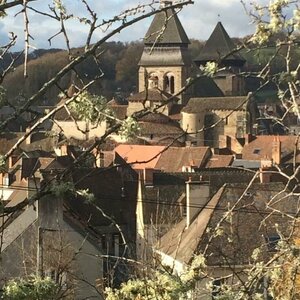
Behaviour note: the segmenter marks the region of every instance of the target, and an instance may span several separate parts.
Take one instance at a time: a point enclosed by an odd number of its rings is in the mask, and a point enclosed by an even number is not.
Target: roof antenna
[[[218,22],[221,22],[221,16],[222,15],[218,14]]]

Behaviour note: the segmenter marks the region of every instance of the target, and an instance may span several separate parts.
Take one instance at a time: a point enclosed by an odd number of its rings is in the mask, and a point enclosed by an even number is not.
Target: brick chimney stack
[[[281,142],[279,136],[274,136],[274,138],[272,144],[272,156],[273,164],[275,164],[279,165],[281,162]]]

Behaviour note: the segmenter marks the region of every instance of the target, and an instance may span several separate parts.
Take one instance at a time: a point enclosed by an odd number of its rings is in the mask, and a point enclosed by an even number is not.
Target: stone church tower
[[[245,94],[245,84],[244,79],[239,74],[246,61],[238,52],[234,52],[236,46],[233,42],[224,28],[221,22],[218,22],[214,30],[203,48],[198,56],[195,60],[196,65],[200,67],[205,65],[208,62],[217,62],[221,68],[225,69],[219,72],[214,76],[214,80],[217,85],[221,89],[225,96],[240,96]]]
[[[144,39],[144,49],[139,64],[139,93],[149,88],[157,88],[162,91],[172,94],[177,94],[185,84],[187,79],[190,75],[192,62],[188,50],[188,45],[190,42],[174,9],[170,8],[157,14],[156,14],[148,30]],[[190,97],[189,92],[186,92],[179,96],[181,103],[185,103]],[[161,0],[161,7],[167,7],[173,2]]]

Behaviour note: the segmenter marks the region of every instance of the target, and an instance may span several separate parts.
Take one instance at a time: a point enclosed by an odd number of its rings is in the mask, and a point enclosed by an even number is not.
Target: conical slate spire
[[[223,57],[227,55],[233,51],[236,47],[235,45],[224,28],[221,22],[218,22],[214,30],[199,55],[195,60],[196,64],[199,65],[204,64],[209,61],[219,61]],[[235,66],[243,66],[246,60],[237,52],[234,53],[221,60],[224,65]]]
[[[167,10],[157,13],[154,18],[145,36],[144,41],[145,45],[164,45],[162,44],[169,45],[188,45],[190,42],[174,9],[168,8]]]

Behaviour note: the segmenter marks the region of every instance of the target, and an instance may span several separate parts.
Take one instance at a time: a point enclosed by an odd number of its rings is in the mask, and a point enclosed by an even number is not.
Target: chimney
[[[153,168],[146,168],[142,171],[144,172],[143,176],[144,180],[144,184],[147,186],[153,186],[153,175],[155,171]]]
[[[260,183],[264,184],[265,183],[270,183],[271,179],[271,173],[269,173],[267,172],[271,169],[267,168],[260,167],[259,172],[260,170],[259,176],[260,174]]]
[[[265,158],[261,159],[261,163],[260,172],[259,177],[260,175],[260,183],[270,183],[271,181],[271,173],[268,173],[269,170],[270,172],[272,165],[272,160],[265,156]]]
[[[190,226],[194,219],[210,199],[210,191],[209,182],[203,181],[201,176],[199,181],[193,181],[190,176],[190,178],[186,183],[186,200],[187,214],[186,218],[187,224],[186,222],[186,227]]]
[[[33,176],[29,176],[27,180],[27,197],[28,199],[36,194],[40,188],[40,178]]]
[[[68,150],[67,152],[68,148],[68,145],[66,144],[62,144],[60,147],[60,156],[64,156],[68,155]]]
[[[31,139],[32,133],[29,133],[31,128],[29,127],[27,127],[25,132],[26,136],[28,133],[28,136],[27,136],[25,141],[26,145],[30,145],[31,143]]]
[[[13,164],[14,166],[13,159],[12,155],[11,154],[8,158],[8,167],[9,169],[12,168]]]
[[[171,0],[160,0],[160,6],[161,8],[169,6],[173,4],[173,1]]]
[[[281,162],[281,143],[279,137],[280,136],[274,136],[274,138],[272,144],[272,156],[273,164],[275,164],[279,165]]]
[[[248,133],[247,135],[246,133],[244,139],[245,137],[245,145],[249,144],[250,143],[254,140],[255,140],[255,136],[251,135],[253,134]]]

